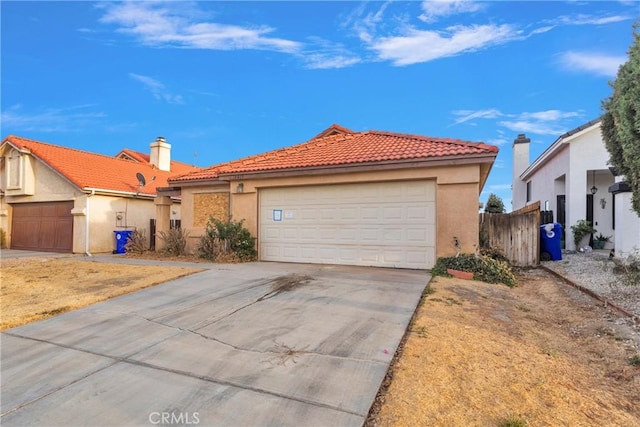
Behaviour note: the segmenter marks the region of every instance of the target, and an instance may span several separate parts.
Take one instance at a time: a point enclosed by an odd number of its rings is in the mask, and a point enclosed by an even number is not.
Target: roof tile
[[[173,175],[181,175],[200,170],[199,168],[179,162],[171,161],[171,171],[162,171],[148,163],[149,155],[125,149],[115,157],[108,156],[51,144],[11,135],[3,140],[2,145],[9,143],[17,148],[29,150],[32,154],[43,161],[81,189],[90,188],[127,192],[141,192],[147,194],[156,194],[156,187],[168,187],[168,178]],[[146,177],[148,184],[142,189],[138,189],[137,173],[141,173]],[[129,159],[121,158],[122,153],[128,155]],[[155,179],[151,185],[151,179],[154,175]]]
[[[498,147],[490,145],[448,138],[435,138],[416,135],[377,131],[354,132],[335,124],[307,142],[210,167],[194,173],[172,178],[171,182],[207,179],[214,179],[223,174],[245,173],[294,169],[311,167],[336,166],[358,164],[370,164],[381,162],[477,156],[498,154]]]

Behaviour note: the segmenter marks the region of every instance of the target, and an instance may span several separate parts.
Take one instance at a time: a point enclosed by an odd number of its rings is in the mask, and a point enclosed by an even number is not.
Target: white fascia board
[[[591,131],[596,127],[600,128],[601,121],[599,120],[594,123],[576,132],[570,132],[561,136],[550,146],[528,167],[525,170],[520,176],[520,180],[524,181],[528,179],[549,160],[562,150],[565,144],[569,144],[570,142]]]

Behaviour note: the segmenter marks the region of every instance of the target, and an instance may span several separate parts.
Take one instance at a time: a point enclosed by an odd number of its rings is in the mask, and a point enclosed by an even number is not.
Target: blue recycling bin
[[[114,230],[116,244],[116,248],[115,253],[122,254],[126,252],[125,246],[131,235],[134,230]]]
[[[552,261],[562,260],[562,247],[561,243],[562,235],[562,227],[560,223],[548,223],[540,226],[540,252],[542,260],[554,260]]]

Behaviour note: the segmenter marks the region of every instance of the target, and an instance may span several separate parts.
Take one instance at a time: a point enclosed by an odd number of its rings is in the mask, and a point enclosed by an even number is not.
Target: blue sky
[[[1,1],[2,137],[12,134],[113,156],[124,147],[147,153],[151,140],[163,135],[172,146],[172,159],[205,166],[303,142],[334,123],[359,131],[372,129],[485,142],[500,146],[500,153],[480,200],[495,192],[510,208],[511,142],[521,132],[532,138],[531,157],[536,157],[561,134],[601,115],[601,100],[611,94],[610,85],[632,42],[632,24],[640,15],[640,3],[631,1],[523,2],[519,1],[299,2],[171,2]]]

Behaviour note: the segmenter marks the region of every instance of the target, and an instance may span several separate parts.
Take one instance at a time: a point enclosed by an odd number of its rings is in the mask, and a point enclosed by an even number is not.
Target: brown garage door
[[[49,202],[45,203],[13,204],[13,214],[11,244],[11,249],[47,251],[54,252],[72,252],[73,238],[73,219],[71,212],[74,202]]]

